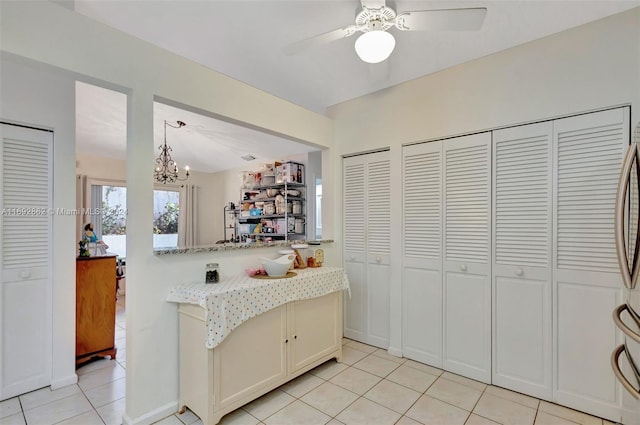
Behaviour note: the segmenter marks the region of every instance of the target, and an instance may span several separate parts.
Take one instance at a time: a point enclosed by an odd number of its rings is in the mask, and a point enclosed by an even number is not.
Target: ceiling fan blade
[[[426,10],[422,11],[410,11],[401,13],[396,17],[395,22],[398,29],[415,31],[426,30],[479,30],[482,26],[485,17],[487,12],[487,8],[462,8],[460,9]]]
[[[365,7],[369,9],[378,9],[384,7],[386,4],[385,0],[361,0],[361,4],[363,8]]]
[[[322,34],[303,40],[285,46],[283,50],[286,55],[293,55],[309,48],[328,43],[351,36],[357,31],[357,27],[354,25],[350,25]]]

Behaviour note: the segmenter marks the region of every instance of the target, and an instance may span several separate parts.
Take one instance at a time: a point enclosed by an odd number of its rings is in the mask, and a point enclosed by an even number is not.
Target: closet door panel
[[[622,299],[622,284],[618,269],[614,237],[614,204],[623,155],[629,142],[629,107],[554,120],[555,182],[556,210],[554,214],[555,235],[554,244],[556,255],[553,272],[556,320],[554,327],[555,359],[557,366],[557,386],[553,401],[612,420],[619,420],[621,399],[620,388],[614,377],[609,358],[612,349],[621,339],[611,319],[611,311]]]
[[[364,226],[366,222],[366,161],[364,156],[344,158],[343,169],[343,180],[344,242],[344,254],[345,270],[350,281],[351,297],[345,297],[345,309],[344,336],[364,342],[366,331],[366,301],[367,297],[366,276],[366,230]]]
[[[490,213],[491,205],[491,180],[490,167],[491,133],[482,133],[450,139],[443,142],[443,172],[444,286],[444,352],[443,367],[447,370],[488,383],[491,379],[491,288],[490,279],[491,265],[490,261],[491,225]]]
[[[345,268],[351,284],[351,298],[345,298],[345,336],[362,342],[384,348],[388,348],[389,339],[390,259],[390,161],[388,151],[345,158],[343,163],[344,187],[343,195],[344,217],[344,256]]]
[[[403,148],[403,281],[402,307],[403,321],[403,355],[408,358],[429,364],[436,367],[442,368],[442,332],[443,322],[442,295],[442,157],[442,141],[436,141]]]
[[[367,266],[368,296],[367,304],[368,314],[368,343],[381,348],[388,348],[389,338],[389,316],[390,312],[389,299],[389,287],[390,273],[388,255],[385,261],[369,263]]]
[[[403,304],[403,355],[408,358],[437,367],[442,369],[442,276],[439,271],[423,269],[404,265]]]
[[[0,239],[2,246],[0,253],[1,272],[0,287],[0,400],[50,385],[51,381],[52,334],[51,230],[52,226],[52,169],[53,133],[45,131],[4,124],[0,124],[0,207],[3,211],[0,221]]]
[[[389,347],[390,299],[390,240],[391,236],[390,221],[391,216],[390,205],[391,190],[390,173],[390,161],[388,152],[381,152],[365,155],[367,159],[366,177],[366,225],[367,242],[366,246],[367,260],[367,343],[385,349]]]
[[[493,245],[494,249],[493,264],[493,384],[548,400],[552,399],[552,353],[551,300],[552,180],[551,176],[552,162],[551,154],[552,122],[547,122],[493,131]]]
[[[491,339],[490,302],[490,276],[463,272],[447,271],[445,275],[446,284],[445,291],[444,369],[483,382],[490,383],[491,361],[490,343]]]

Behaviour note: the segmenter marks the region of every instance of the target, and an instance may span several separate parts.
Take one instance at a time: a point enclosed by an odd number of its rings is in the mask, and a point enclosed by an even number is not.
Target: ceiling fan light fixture
[[[395,47],[395,39],[391,33],[381,30],[371,30],[373,31],[368,31],[359,36],[355,43],[355,50],[362,61],[369,63],[378,63],[387,59],[393,51]]]

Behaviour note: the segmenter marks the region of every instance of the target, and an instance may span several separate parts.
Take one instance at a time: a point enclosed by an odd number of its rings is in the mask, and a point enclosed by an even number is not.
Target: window
[[[178,228],[179,206],[179,193],[177,189],[175,190],[154,190],[153,235],[153,245],[154,249],[159,248],[176,248],[178,245]]]
[[[126,187],[118,186],[96,185],[92,185],[92,200],[100,200],[99,206],[94,203],[94,211],[99,211],[99,218],[97,214],[92,215],[91,220],[98,237],[104,241],[109,246],[108,251],[122,257],[126,257]]]
[[[315,202],[315,239],[322,239],[322,216],[321,212],[322,208],[322,181],[320,178],[316,178],[315,185],[315,193],[316,197]]]
[[[126,216],[127,212],[126,195],[127,191],[126,186],[91,184],[91,214],[88,221],[92,223],[97,236],[109,246],[107,251],[122,257],[126,257]],[[166,190],[154,190],[153,235],[153,248],[177,248],[178,242],[179,192],[177,188]]]

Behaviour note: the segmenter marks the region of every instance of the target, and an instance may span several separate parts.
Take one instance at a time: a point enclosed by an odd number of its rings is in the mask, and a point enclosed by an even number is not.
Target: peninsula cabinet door
[[[491,176],[490,172],[491,156],[491,134],[489,132],[443,140],[443,184],[444,274],[444,336],[443,369],[487,383],[491,381],[491,286],[490,282],[491,202]]]
[[[276,383],[283,382],[287,373],[286,363],[287,341],[287,306],[283,305],[266,312],[256,318],[246,321],[230,333],[223,343],[214,349],[217,353],[214,357],[214,386],[213,390],[215,405],[223,408],[250,399],[252,394],[257,392]],[[207,373],[203,367],[200,373]],[[258,351],[250,347],[259,347]],[[207,350],[210,354],[213,350]]]
[[[296,372],[339,349],[342,342],[342,305],[341,300],[343,296],[341,292],[334,292],[323,296],[292,302],[287,313],[289,323],[288,342],[290,351],[289,360],[290,364],[289,369],[290,374]]]
[[[0,218],[0,239],[3,244],[0,256],[2,273],[0,283],[0,400],[51,385],[52,334],[52,286],[51,243],[52,215],[47,211],[52,205],[52,166],[53,132],[5,124],[0,124],[0,206],[3,212]]]
[[[552,204],[552,158],[551,153],[552,121],[497,130],[493,134],[494,234],[493,297],[493,384],[548,400],[552,399],[552,328],[551,324]]]

